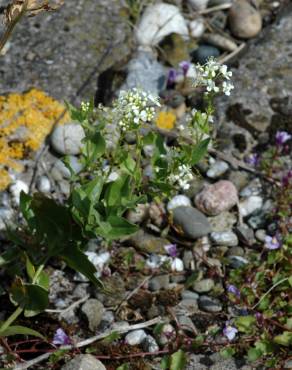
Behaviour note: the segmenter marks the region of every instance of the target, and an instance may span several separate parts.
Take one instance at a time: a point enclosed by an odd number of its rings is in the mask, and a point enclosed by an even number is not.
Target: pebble
[[[40,176],[37,181],[37,189],[42,193],[49,193],[51,190],[51,184],[49,178],[46,176]]]
[[[229,25],[231,31],[234,36],[243,39],[249,39],[254,37],[261,31],[262,27],[262,20],[260,12],[249,2],[246,0],[236,0],[232,6],[229,11],[228,17],[228,21]]]
[[[220,301],[216,298],[205,295],[201,295],[203,296],[200,296],[198,302],[199,308],[203,311],[207,312],[214,313],[222,311],[223,307]]]
[[[81,308],[81,312],[86,316],[88,322],[88,326],[91,331],[95,332],[99,326],[102,320],[103,314],[105,310],[103,305],[101,302],[96,299],[90,298],[92,299],[89,299],[83,304]]]
[[[66,196],[67,198],[70,194],[70,189],[71,191],[70,184],[68,181],[62,180],[64,181],[60,181],[59,180],[58,185],[60,189],[60,192]]]
[[[255,240],[254,233],[253,229],[249,228],[247,225],[243,224],[242,226],[238,226],[235,230],[238,237],[240,241],[244,244],[248,246],[252,246],[254,244]]]
[[[212,232],[210,235],[211,241],[215,244],[221,246],[237,246],[238,244],[238,238],[236,234],[234,232],[230,231],[224,231],[220,232]]]
[[[215,284],[213,280],[208,278],[207,279],[203,279],[199,281],[197,281],[193,284],[193,288],[195,292],[200,293],[205,293],[209,292],[214,288]]]
[[[178,7],[170,4],[158,3],[147,7],[142,16],[136,30],[136,38],[139,45],[146,46],[154,46],[158,44],[163,38],[170,34],[175,33],[180,35],[186,38],[188,37],[188,30],[186,22],[180,11]]]
[[[205,64],[208,60],[211,56],[212,57],[216,58],[220,56],[220,52],[216,47],[208,45],[203,44],[202,46],[201,44],[198,48],[191,52],[192,60],[192,61],[196,63]]]
[[[196,293],[192,291],[188,290],[183,290],[181,294],[182,300],[197,300],[199,297],[200,296]]]
[[[252,181],[240,191],[240,196],[243,197],[248,197],[254,195],[260,195],[262,192],[262,186],[261,181],[257,178]]]
[[[50,140],[52,147],[58,154],[65,155],[78,155],[81,151],[82,145],[82,141],[85,136],[85,132],[80,124],[70,123],[71,124],[60,125],[56,126],[50,138]]]
[[[214,217],[208,217],[209,222],[211,225],[213,232],[222,232],[227,230],[231,230],[233,227],[237,222],[237,218],[234,214],[227,211],[225,211]]]
[[[173,220],[174,224],[180,228],[185,236],[191,239],[196,239],[205,236],[211,232],[211,227],[209,223],[207,218],[199,211],[192,207],[181,206],[174,209],[173,214]]]
[[[232,182],[225,180],[221,180],[211,185],[206,185],[200,193],[196,195],[195,199],[195,203],[198,208],[203,212],[211,216],[215,216],[221,213],[221,212],[230,210],[234,206],[238,203],[238,195],[236,187],[234,186]]]
[[[130,237],[129,240],[136,248],[142,252],[160,254],[165,255],[166,253],[165,246],[170,244],[170,242],[165,238],[155,236],[145,232],[143,230],[139,230],[138,232]]]
[[[82,355],[77,355],[63,366],[62,366],[61,370],[106,370],[106,368],[102,363],[102,362],[96,359],[93,355],[87,354],[80,354]]]
[[[195,268],[195,262],[193,254],[191,250],[185,250],[183,253],[183,262],[186,269],[190,270],[194,270]]]
[[[205,26],[204,19],[202,18],[197,18],[189,22],[189,24],[190,34],[192,38],[198,39],[202,36],[205,30]]]
[[[245,252],[244,253],[244,249],[238,246],[234,246],[236,247],[231,247],[228,251],[228,256],[239,256],[243,257]]]
[[[171,270],[175,272],[180,272],[184,271],[184,265],[183,261],[179,258],[174,258],[172,262],[171,263]]]
[[[263,205],[263,198],[255,195],[256,196],[251,196],[244,199],[240,201],[239,206],[239,211],[243,218],[250,215],[256,211],[261,209]]]
[[[232,182],[236,187],[238,190],[239,191],[247,185],[249,180],[249,175],[247,172],[243,171],[231,171],[228,177],[228,180]]]
[[[134,88],[139,88],[143,87],[143,90],[151,93],[155,95],[158,95],[160,91],[164,89],[166,84],[166,74],[165,67],[157,61],[152,52],[148,52],[140,50],[129,63],[127,69],[128,74],[127,75],[126,81],[121,88],[121,90],[128,90]]]
[[[180,325],[183,331],[187,331],[193,333],[197,333],[197,329],[194,324],[190,317],[183,315],[178,315],[177,318],[178,322]]]
[[[11,222],[13,218],[14,213],[12,209],[3,207],[0,207],[0,231],[6,230],[7,224],[8,226]]]
[[[24,181],[20,180],[16,180],[15,182],[10,185],[9,190],[11,194],[12,199],[12,203],[15,205],[19,205],[20,203],[20,195],[23,190],[24,193],[28,193],[29,192],[29,188],[27,184]]]
[[[141,330],[135,330],[127,334],[125,338],[126,343],[127,343],[132,346],[135,346],[140,344],[144,341],[147,336],[147,335],[144,330],[140,329]]]
[[[202,10],[206,9],[207,5],[209,0],[188,0],[189,5],[195,10]]]
[[[237,49],[237,45],[235,42],[228,38],[219,34],[213,33],[203,34],[203,40],[207,43],[216,47],[224,51],[227,51],[232,52]]]
[[[163,203],[162,202],[160,203],[153,201],[150,203],[149,210],[149,215],[151,222],[155,225],[160,228],[162,228],[162,226],[165,222],[166,218],[166,211]]]
[[[142,343],[143,350],[146,352],[150,352],[153,353],[159,351],[159,347],[156,341],[151,335],[147,335],[144,339]]]
[[[138,204],[135,209],[128,211],[127,216],[127,220],[132,223],[136,224],[140,224],[147,218],[149,211],[149,205],[148,203],[146,204]]]
[[[169,275],[167,274],[163,274],[165,275],[159,275],[152,278],[149,282],[149,290],[154,291],[158,291],[162,289],[163,289],[167,290],[169,287]]]
[[[207,172],[207,175],[209,178],[216,179],[221,176],[229,169],[229,165],[226,162],[222,161],[216,161],[209,169]]]
[[[176,332],[174,328],[171,324],[165,324],[160,332],[157,337],[157,343],[158,341],[159,345],[164,346],[171,342],[175,339],[176,335]]]
[[[176,195],[169,201],[167,205],[167,209],[168,211],[172,211],[176,208],[182,206],[192,206],[191,201],[187,196],[183,195]]]
[[[230,267],[234,268],[235,269],[243,267],[247,264],[248,264],[248,260],[245,258],[241,256],[237,256],[233,255],[227,257],[230,263]]]
[[[267,234],[266,231],[267,230],[262,229],[258,229],[257,231],[256,229],[255,235],[256,239],[261,242],[265,242],[265,238]]]

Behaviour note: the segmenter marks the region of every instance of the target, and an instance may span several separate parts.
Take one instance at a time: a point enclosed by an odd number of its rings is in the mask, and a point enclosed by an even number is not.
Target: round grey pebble
[[[142,344],[144,351],[154,353],[152,352],[157,352],[159,349],[159,347],[156,341],[151,335],[147,335],[143,341]]]
[[[51,190],[51,184],[49,178],[46,176],[40,176],[37,181],[37,187],[40,192],[45,193],[49,193]]]
[[[106,370],[106,368],[102,363],[102,362],[96,359],[93,355],[87,354],[80,354],[82,355],[78,355],[63,366],[62,366],[61,370]]]
[[[213,280],[208,278],[207,279],[203,279],[199,281],[197,281],[193,284],[193,288],[195,292],[200,293],[206,293],[210,291],[214,288],[215,284]]]
[[[237,236],[234,232],[230,231],[225,231],[221,232],[212,232],[210,235],[211,241],[215,244],[221,246],[237,246],[238,244],[238,240]]]
[[[94,332],[95,331],[96,331],[100,324],[105,310],[103,304],[99,301],[96,299],[88,299],[82,306],[81,311],[86,317],[88,321],[88,325],[90,330]]]
[[[255,232],[255,236],[257,240],[261,242],[265,242],[265,238],[267,234],[266,232],[267,231],[263,229],[259,229]]]
[[[203,64],[205,64],[211,56],[215,58],[219,57],[220,53],[219,49],[218,49],[215,47],[208,45],[201,45],[195,50],[191,53],[192,58],[193,62]]]
[[[248,260],[241,256],[237,256],[231,255],[233,256],[228,256],[229,264],[230,262],[230,267],[234,268],[235,269],[243,267],[247,264],[248,264]]]
[[[54,130],[50,138],[50,141],[53,149],[58,153],[62,155],[76,155],[81,152],[82,142],[85,136],[85,133],[81,125],[73,123],[69,123],[71,124],[58,125]]]

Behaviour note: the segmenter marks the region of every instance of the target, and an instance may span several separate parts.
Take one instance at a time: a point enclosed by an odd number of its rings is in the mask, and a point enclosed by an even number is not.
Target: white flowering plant
[[[0,327],[0,336],[6,336],[12,323],[23,311],[26,316],[33,316],[43,311],[48,305],[49,278],[43,270],[49,259],[53,257],[62,259],[68,266],[84,275],[95,284],[99,284],[94,266],[85,253],[87,243],[89,239],[100,237],[108,244],[125,236],[133,234],[138,230],[138,226],[128,221],[126,215],[128,210],[134,209],[137,205],[153,200],[162,200],[180,191],[187,191],[194,176],[194,167],[207,153],[210,138],[213,109],[212,100],[216,93],[223,91],[212,88],[212,92],[208,90],[211,85],[208,81],[212,78],[217,78],[219,74],[229,78],[228,72],[221,66],[218,71],[212,60],[202,71],[198,83],[205,86],[208,97],[208,109],[204,112],[194,110],[188,113],[188,119],[167,132],[162,132],[157,124],[157,117],[161,108],[159,99],[151,94],[135,89],[126,92],[122,91],[111,107],[94,106],[92,102],[84,103],[78,108],[68,105],[73,120],[81,124],[85,132],[80,160],[83,170],[77,175],[70,166],[70,161],[63,159],[71,173],[71,192],[69,198],[62,204],[43,194],[21,194],[20,208],[25,223],[8,234],[14,245],[11,249],[0,256],[3,265],[9,266],[14,261],[24,261],[26,267],[16,273],[23,276],[16,280],[11,289],[10,295],[12,303],[17,305],[17,309]],[[34,331],[33,335],[40,335]]]

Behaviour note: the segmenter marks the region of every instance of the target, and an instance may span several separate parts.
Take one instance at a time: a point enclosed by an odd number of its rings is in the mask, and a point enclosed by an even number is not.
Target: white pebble
[[[142,342],[147,336],[147,335],[144,330],[140,329],[142,330],[135,330],[127,334],[125,338],[126,343],[127,343],[132,346],[138,345],[142,343]]]
[[[210,0],[188,0],[189,3],[192,8],[196,10],[202,10],[206,8],[209,1]]]
[[[223,161],[216,161],[209,169],[207,172],[207,176],[210,178],[216,179],[217,178],[224,174],[228,169],[229,167],[227,163]]]
[[[38,178],[37,185],[38,190],[43,193],[49,193],[51,189],[51,186],[50,181],[47,176],[42,176]]]
[[[191,37],[196,38],[196,39],[201,37],[203,34],[205,30],[205,28],[204,19],[200,18],[192,20],[189,24],[190,32]]]
[[[171,270],[173,271],[180,272],[184,271],[184,266],[183,261],[179,258],[174,258],[172,262],[171,263]]]
[[[170,211],[171,211],[178,207],[183,206],[191,206],[191,201],[187,196],[183,195],[176,195],[168,202],[167,206],[167,210]]]
[[[244,217],[245,217],[253,213],[254,211],[259,210],[262,208],[263,204],[263,199],[259,196],[251,196],[239,202],[239,208],[240,214]]]
[[[20,201],[20,195],[23,190],[24,193],[28,193],[29,192],[29,188],[27,184],[19,179],[12,184],[10,185],[9,190],[12,196],[13,203],[17,205],[19,205]]]

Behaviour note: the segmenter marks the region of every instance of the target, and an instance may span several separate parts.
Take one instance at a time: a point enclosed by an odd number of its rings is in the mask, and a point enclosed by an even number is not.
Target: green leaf
[[[256,323],[256,319],[254,316],[248,315],[249,316],[245,316],[237,317],[235,320],[235,324],[238,330],[241,332],[247,333],[247,334],[252,332]]]
[[[107,208],[108,207],[113,207],[121,204],[121,197],[127,197],[130,195],[131,191],[129,187],[129,183],[130,177],[127,175],[123,174],[115,181],[108,184],[106,190],[104,198],[106,203]]]
[[[292,287],[292,277],[291,275],[288,279],[288,281],[291,287]]]
[[[107,221],[111,226],[112,228],[109,234],[111,234],[109,236],[113,239],[133,234],[139,230],[138,226],[129,222],[129,221],[122,217],[112,215],[108,217]]]
[[[228,348],[226,348],[220,351],[220,355],[225,359],[227,359],[231,357],[236,353],[234,348],[230,347]]]
[[[45,337],[41,334],[38,332],[34,330],[23,326],[18,326],[18,325],[16,326],[10,326],[5,330],[1,332],[0,331],[0,336],[4,337],[18,335],[26,335],[38,337],[45,340]]]
[[[128,364],[123,364],[119,366],[116,370],[130,370],[130,365]]]
[[[193,148],[192,155],[191,164],[192,166],[196,164],[206,155],[208,146],[210,141],[210,138],[207,138],[200,142]]]
[[[21,212],[29,227],[32,231],[35,227],[35,216],[32,208],[31,205],[33,198],[29,195],[22,191],[21,190],[20,197],[20,208]]]
[[[106,344],[110,344],[115,341],[119,339],[120,339],[121,335],[122,334],[118,334],[120,333],[113,331],[115,332],[110,333],[107,337],[103,339],[103,342]]]
[[[263,353],[260,349],[256,348],[250,348],[248,351],[247,356],[249,361],[251,362],[255,361],[261,357],[262,357]]]
[[[78,271],[89,279],[90,281],[99,286],[101,286],[101,282],[96,278],[95,273],[97,272],[95,266],[88,260],[87,256],[76,247],[71,245],[62,252],[61,258],[63,258],[68,265],[70,267],[76,271]]]
[[[279,345],[288,346],[292,345],[292,332],[285,331],[280,335],[278,335],[274,337],[273,341]]]
[[[35,274],[35,268],[31,262],[28,256],[26,254],[26,270],[29,277],[31,281],[32,281]]]
[[[106,149],[106,144],[104,139],[100,133],[101,132],[95,131],[93,134],[87,135],[85,140],[86,146],[85,150],[84,148],[85,153],[84,153],[87,159],[87,163],[90,165],[104,154]]]
[[[160,364],[162,370],[168,370],[170,366],[170,356],[166,355],[162,358],[162,360]]]
[[[186,353],[181,350],[179,350],[171,355],[170,368],[170,370],[183,370],[185,367],[187,362]]]

